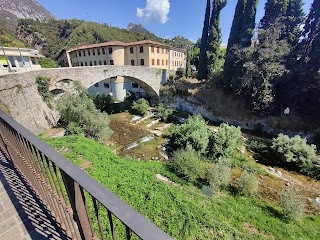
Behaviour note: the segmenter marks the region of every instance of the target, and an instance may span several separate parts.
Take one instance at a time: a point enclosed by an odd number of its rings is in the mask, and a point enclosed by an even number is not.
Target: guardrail
[[[129,239],[137,237],[143,239],[166,240],[172,239],[169,235],[164,232],[99,183],[74,164],[68,160],[10,117],[0,110],[0,147],[11,159],[15,167],[22,175],[38,196],[41,201],[60,224],[62,229],[66,230],[66,235],[71,239]]]

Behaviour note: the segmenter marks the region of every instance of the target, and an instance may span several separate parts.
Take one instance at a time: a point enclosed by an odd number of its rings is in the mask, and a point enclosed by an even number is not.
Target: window
[[[87,62],[85,62],[85,66],[88,66]]]
[[[88,51],[88,56],[92,55],[91,54],[91,51],[89,49]]]
[[[155,61],[156,60],[152,59],[152,65],[155,65]]]
[[[104,65],[107,65],[107,60],[104,60]]]
[[[168,60],[166,60],[166,65],[168,65]]]
[[[94,86],[95,87],[99,87],[99,83],[95,83]]]
[[[161,52],[160,51],[160,48],[158,46],[157,48],[157,53]]]
[[[140,65],[143,66],[144,66],[144,59],[140,59]]]
[[[102,65],[102,63],[100,59],[99,61],[99,65]]]
[[[92,49],[92,52],[94,56],[95,54],[95,49]]]
[[[110,60],[110,65],[114,65],[114,60]]]
[[[154,53],[154,46],[151,46],[151,52]]]
[[[134,65],[134,60],[131,60],[131,65],[134,66],[135,64]]]
[[[157,65],[160,65],[160,59],[157,59]]]
[[[81,62],[81,66],[83,66],[83,62]]]
[[[110,88],[110,84],[108,83],[104,83],[104,87],[106,88]]]
[[[81,57],[81,51],[79,51],[78,55],[79,53],[79,57]]]
[[[97,64],[96,60],[95,62],[94,60],[94,66],[98,65]]]
[[[92,66],[92,61],[90,61],[90,66]]]
[[[109,50],[109,54],[112,54],[112,47],[109,47],[108,50]]]
[[[105,54],[105,48],[102,48],[102,54]]]
[[[135,83],[132,83],[132,88],[139,88],[139,85]]]
[[[97,54],[100,55],[100,49],[97,49]]]
[[[86,52],[84,50],[83,52],[83,56],[86,56]]]
[[[140,53],[143,53],[144,49],[143,46],[140,46]]]
[[[164,54],[164,48],[162,48],[162,54]]]
[[[130,47],[130,53],[133,54],[134,52],[134,51],[133,47]]]
[[[166,49],[166,54],[168,54],[168,49]]]
[[[162,58],[162,65],[164,65],[164,60]]]

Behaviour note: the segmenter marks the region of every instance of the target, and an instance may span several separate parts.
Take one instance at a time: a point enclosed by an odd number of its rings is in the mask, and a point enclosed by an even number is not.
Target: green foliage
[[[58,61],[55,61],[49,58],[43,57],[45,58],[40,58],[39,60],[39,64],[40,64],[42,68],[58,68],[59,66],[57,62]]]
[[[289,221],[296,220],[301,220],[303,216],[304,212],[304,202],[302,198],[299,195],[298,191],[296,190],[295,189],[293,185],[291,185],[282,193],[281,198],[282,213],[285,219]]]
[[[186,96],[190,95],[187,90],[182,89],[177,87],[173,84],[168,84],[170,85],[162,86],[161,85],[160,92],[160,96],[166,97],[168,98],[172,98],[176,96]]]
[[[246,196],[254,196],[258,191],[259,186],[259,182],[255,174],[244,171],[241,175],[237,181],[236,185],[239,192],[240,193]]]
[[[36,79],[37,89],[39,94],[47,105],[50,107],[52,107],[51,102],[53,98],[53,96],[51,92],[49,91],[50,81],[51,79],[48,77],[37,76]]]
[[[162,103],[161,102],[157,108],[158,114],[158,118],[159,116],[162,120],[162,121],[166,122],[171,115],[173,114],[174,110],[171,108]]]
[[[170,141],[172,146],[176,149],[185,148],[189,145],[196,151],[200,153],[205,153],[208,145],[210,133],[207,127],[205,120],[199,115],[193,115],[188,118],[187,122],[179,126],[173,126],[170,130]]]
[[[320,168],[320,162],[319,158],[316,154],[316,146],[307,144],[306,140],[297,135],[297,136],[290,138],[287,135],[279,134],[277,138],[273,139],[272,145],[271,147],[275,155],[280,161],[288,163],[301,169],[301,171],[309,175],[314,176],[319,178]]]
[[[208,36],[209,32],[210,14],[211,9],[210,2],[212,1],[208,0],[207,1],[205,15],[204,23],[203,27],[201,40],[199,57],[198,70],[198,76],[197,76],[199,80],[202,80],[207,78],[207,72],[208,74],[207,67],[208,61],[207,56]]]
[[[111,113],[113,110],[114,98],[108,94],[107,95],[103,94],[98,94],[93,96],[92,96],[94,104],[95,104],[96,108],[100,110],[102,112]]]
[[[182,78],[183,77],[185,73],[185,69],[183,68],[178,68],[176,72],[176,77],[178,78]]]
[[[142,98],[138,100],[133,102],[131,109],[132,107],[132,109],[135,113],[143,116],[144,115],[147,113],[149,108],[149,104],[147,100],[143,98]]]
[[[4,23],[0,22],[0,42],[2,46],[7,47],[18,47],[22,48],[26,46],[25,45],[22,41],[18,39],[14,32],[7,28],[7,27]]]
[[[231,179],[230,159],[220,158],[219,158],[213,168],[209,170],[207,177],[208,181],[209,181],[210,185],[215,192],[226,188],[229,186]]]
[[[198,239],[204,240],[213,238],[222,239],[259,239],[261,235],[254,235],[243,226],[244,222],[264,233],[268,233],[268,237],[278,239],[294,238],[299,239],[317,239],[319,235],[320,216],[316,215],[306,217],[300,224],[294,221],[287,223],[277,216],[277,206],[255,198],[224,194],[216,198],[208,199],[201,190],[190,184],[186,184],[172,172],[168,170],[165,163],[150,161],[138,161],[130,159],[122,159],[105,146],[94,141],[81,136],[66,136],[66,137],[44,140],[57,150],[68,149],[62,153],[71,161],[79,166],[85,161],[91,164],[85,171],[109,190],[174,238],[178,240],[185,240]],[[104,228],[107,240],[112,238],[106,211],[100,207],[99,211]],[[114,228],[119,239],[125,239],[125,231],[114,218]],[[156,179],[155,175],[160,173],[175,182],[177,186],[164,183]],[[98,225],[90,198],[88,198],[89,209],[96,229]]]
[[[111,133],[109,126],[109,116],[105,113],[101,113],[95,106],[92,100],[88,96],[85,89],[78,84],[76,84],[75,89],[76,89],[75,93],[66,93],[58,100],[57,104],[60,115],[60,122],[62,126],[66,127],[69,133],[75,133],[80,131],[79,127],[81,128],[85,135],[93,138],[99,141],[99,142],[106,143]]]
[[[189,144],[185,149],[180,149],[174,152],[173,157],[171,163],[173,169],[176,173],[184,178],[189,181],[194,183],[198,179],[204,178],[205,170],[205,165],[198,152],[193,149]]]
[[[82,128],[83,127],[79,126],[79,124],[75,122],[71,122],[67,125],[66,130],[66,135],[73,135],[82,134],[84,133]]]
[[[232,156],[235,151],[243,145],[243,140],[240,127],[235,127],[224,123],[219,126],[218,132],[213,134],[210,139],[209,151],[209,155],[212,159],[214,161],[220,157],[225,157],[227,158]]]
[[[271,147],[271,141],[255,138],[257,139],[251,139],[247,145],[248,148],[258,156],[256,157],[260,157],[264,159],[268,159],[270,158],[272,154],[270,153],[272,152]]]

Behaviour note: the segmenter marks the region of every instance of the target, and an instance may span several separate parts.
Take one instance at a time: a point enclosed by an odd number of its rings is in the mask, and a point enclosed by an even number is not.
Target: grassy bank
[[[112,150],[90,139],[79,136],[70,136],[56,139],[45,139],[45,141],[58,150],[63,150],[63,154],[78,166],[85,166],[85,171],[134,208],[176,239],[296,239],[317,239],[320,234],[320,216],[307,216],[300,222],[292,222],[288,223],[283,220],[277,206],[271,204],[252,197],[236,196],[226,192],[218,194],[207,200],[198,188],[185,182],[168,170],[165,164],[151,161],[143,162],[127,158],[121,158],[114,154]],[[160,173],[178,184],[176,185],[168,185],[156,179],[156,173]]]

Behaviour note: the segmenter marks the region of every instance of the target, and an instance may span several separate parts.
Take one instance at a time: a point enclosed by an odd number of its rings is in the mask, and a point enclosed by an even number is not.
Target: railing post
[[[89,214],[88,214],[83,193],[78,183],[68,176],[65,172],[60,169],[63,180],[66,187],[67,192],[74,215],[74,219],[76,222],[78,226],[80,234],[82,239],[89,240],[94,239],[95,235],[92,226]]]

